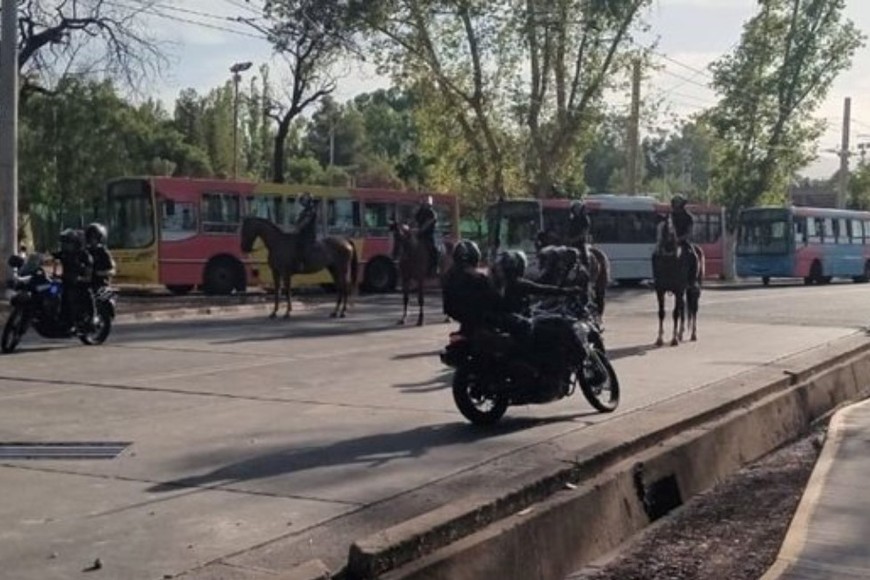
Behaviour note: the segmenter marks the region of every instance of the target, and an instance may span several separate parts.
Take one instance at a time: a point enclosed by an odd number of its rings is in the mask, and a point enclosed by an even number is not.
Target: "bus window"
[[[706,243],[715,243],[720,240],[722,232],[722,214],[708,214],[708,226]]]
[[[415,215],[419,206],[417,204],[407,203],[397,203],[394,210],[395,214],[395,218],[398,223],[412,224],[412,225],[416,224]]]
[[[161,241],[179,241],[193,237],[198,233],[197,212],[196,204],[191,202],[179,202],[168,199],[162,201],[161,208],[161,224],[160,233]]]
[[[453,228],[451,207],[442,205],[436,205],[434,207],[438,219],[437,230],[441,236],[448,235],[452,232]]]
[[[389,228],[390,222],[393,218],[395,210],[395,205],[391,203],[379,202],[366,202],[364,208],[364,223],[367,235],[378,237],[386,237],[390,235]]]
[[[240,198],[238,194],[230,193],[205,193],[202,199],[202,211],[203,231],[211,233],[236,233],[239,227],[241,215]]]
[[[556,239],[563,240],[567,240],[568,236],[569,216],[568,210],[550,207],[542,209],[543,223],[544,230],[554,235]]]
[[[593,243],[597,243],[601,244],[608,243],[619,243],[618,218],[618,213],[613,211],[603,210],[594,212],[591,216],[591,230]]]
[[[285,225],[285,203],[283,197],[274,195],[256,195],[247,197],[248,205],[248,215],[261,218],[266,219],[278,225]]]
[[[125,249],[137,249],[149,247],[155,241],[154,228],[154,211],[149,181],[138,179],[115,181],[109,185],[107,199],[107,210],[109,237],[108,244],[110,248]]]
[[[823,239],[823,220],[820,218],[807,217],[807,235],[809,243],[821,243]]]
[[[870,221],[866,220],[863,223],[865,235],[865,239],[864,243],[866,244],[870,244]]]
[[[848,222],[845,218],[841,218],[835,221],[838,223],[836,228],[838,233],[837,239],[837,243],[842,244],[850,244],[850,240],[848,228]]]
[[[327,216],[327,234],[341,235],[355,237],[359,235],[360,225],[360,219],[359,202],[349,199],[329,199],[326,206]]]
[[[616,213],[617,223],[617,241],[620,243],[637,243],[654,244],[656,241],[656,229],[655,214],[650,212],[636,212],[630,211]]]
[[[864,242],[864,233],[863,224],[860,220],[854,219],[850,221],[851,228],[850,229],[850,236],[852,244],[857,245],[862,245]]]
[[[796,243],[806,244],[808,239],[807,224],[812,225],[814,222],[804,217],[795,217],[793,221],[794,225],[794,231]]]
[[[836,233],[835,226],[836,222],[831,218],[824,218],[822,221],[822,229],[820,230],[820,234],[823,240],[823,243],[836,243],[837,231]]]

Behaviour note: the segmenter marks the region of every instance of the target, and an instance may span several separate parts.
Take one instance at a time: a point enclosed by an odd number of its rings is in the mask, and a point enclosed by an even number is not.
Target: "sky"
[[[638,39],[645,44],[657,41],[656,62],[661,68],[645,77],[642,90],[646,96],[662,100],[673,113],[684,117],[715,104],[715,93],[706,86],[710,79],[706,68],[709,63],[733,48],[739,40],[743,23],[755,13],[758,0],[654,0],[645,17],[652,30]],[[273,61],[272,48],[253,29],[232,20],[239,16],[256,18],[258,2],[245,0],[160,0],[158,11],[174,18],[149,16],[152,34],[165,44],[171,63],[153,88],[153,94],[171,106],[180,89],[190,87],[205,92],[230,78],[229,68],[234,62],[250,61],[256,65]],[[870,47],[864,47],[854,58],[852,69],[839,77],[816,116],[827,123],[827,129],[819,143],[819,158],[802,172],[809,177],[829,177],[837,168],[839,162],[835,150],[840,148],[844,98],[852,97],[852,150],[861,142],[870,142]],[[371,64],[348,61],[340,67],[342,75],[335,98],[342,102],[357,94],[389,86],[389,79],[379,76]],[[859,29],[870,35],[870,0],[847,0],[846,15],[854,21]],[[281,81],[280,66],[273,67],[273,84]]]

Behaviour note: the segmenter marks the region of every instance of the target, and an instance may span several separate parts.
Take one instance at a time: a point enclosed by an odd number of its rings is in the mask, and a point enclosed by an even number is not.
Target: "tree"
[[[272,167],[273,181],[281,183],[285,180],[286,141],[292,122],[310,106],[334,91],[337,84],[330,71],[339,57],[351,47],[352,34],[347,7],[344,2],[323,2],[319,0],[266,0],[263,13],[270,23],[266,29],[250,20],[246,22],[268,34],[277,53],[283,57],[288,67],[290,77],[284,101],[272,99],[266,104],[269,115],[277,124],[274,142]]]
[[[870,165],[863,159],[859,164],[855,171],[851,174],[849,182],[849,208],[864,211],[870,211]]]
[[[650,137],[643,142],[645,173],[645,186],[648,191],[665,194],[680,193],[695,201],[706,201],[710,188],[712,164],[712,153],[715,141],[708,125],[699,120],[691,120],[682,124],[675,133]]]
[[[97,73],[102,77],[122,79],[132,84],[160,68],[165,61],[155,40],[149,35],[145,16],[154,12],[152,2],[146,1],[131,5],[104,0],[29,0],[18,2],[19,40],[19,69],[23,76],[22,91],[23,96],[54,85],[65,75],[71,72],[82,74]]]
[[[774,201],[783,199],[788,182],[794,172],[812,159],[814,143],[820,135],[822,126],[810,117],[827,94],[835,78],[850,66],[855,51],[863,45],[864,37],[852,22],[843,18],[845,0],[759,0],[759,13],[746,23],[740,43],[732,53],[713,64],[714,86],[722,98],[707,118],[718,140],[714,155],[713,176],[722,201],[727,206],[729,226],[734,228],[739,210],[756,204],[763,199]]]

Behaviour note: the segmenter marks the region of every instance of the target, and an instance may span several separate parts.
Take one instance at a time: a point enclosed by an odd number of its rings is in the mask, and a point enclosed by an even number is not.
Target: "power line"
[[[693,78],[684,76],[677,73],[672,72],[665,68],[661,72],[668,75],[678,79],[684,81],[684,83],[692,84],[699,87],[706,89],[710,88],[708,84],[703,84],[694,80]]]
[[[114,1],[106,0],[105,4],[122,8],[139,10],[144,13],[161,18],[177,22],[196,25],[205,28],[261,40],[269,40],[266,36],[254,34],[237,29],[204,22],[176,15],[168,14],[160,11],[154,6],[148,5],[132,6]],[[171,9],[179,11],[204,15],[205,13],[161,5],[161,8]],[[235,21],[234,17],[216,17],[230,21]],[[208,15],[214,18],[214,15]]]
[[[692,76],[701,75],[713,81],[712,75],[706,71],[681,62],[665,54],[652,51],[650,51],[654,54],[667,61],[677,65],[696,74]]]
[[[227,4],[236,8],[240,8],[249,12],[257,15],[262,17],[262,10],[258,10],[250,6],[248,2],[240,2],[236,0],[222,0]]]

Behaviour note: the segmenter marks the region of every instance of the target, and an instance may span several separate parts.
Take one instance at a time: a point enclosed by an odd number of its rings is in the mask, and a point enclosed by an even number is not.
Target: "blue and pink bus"
[[[760,277],[766,286],[772,278],[803,278],[806,284],[827,284],[835,277],[852,279],[856,282],[870,282],[870,212],[802,207],[761,207],[743,210],[739,216],[736,253],[736,268],[738,277]]]

